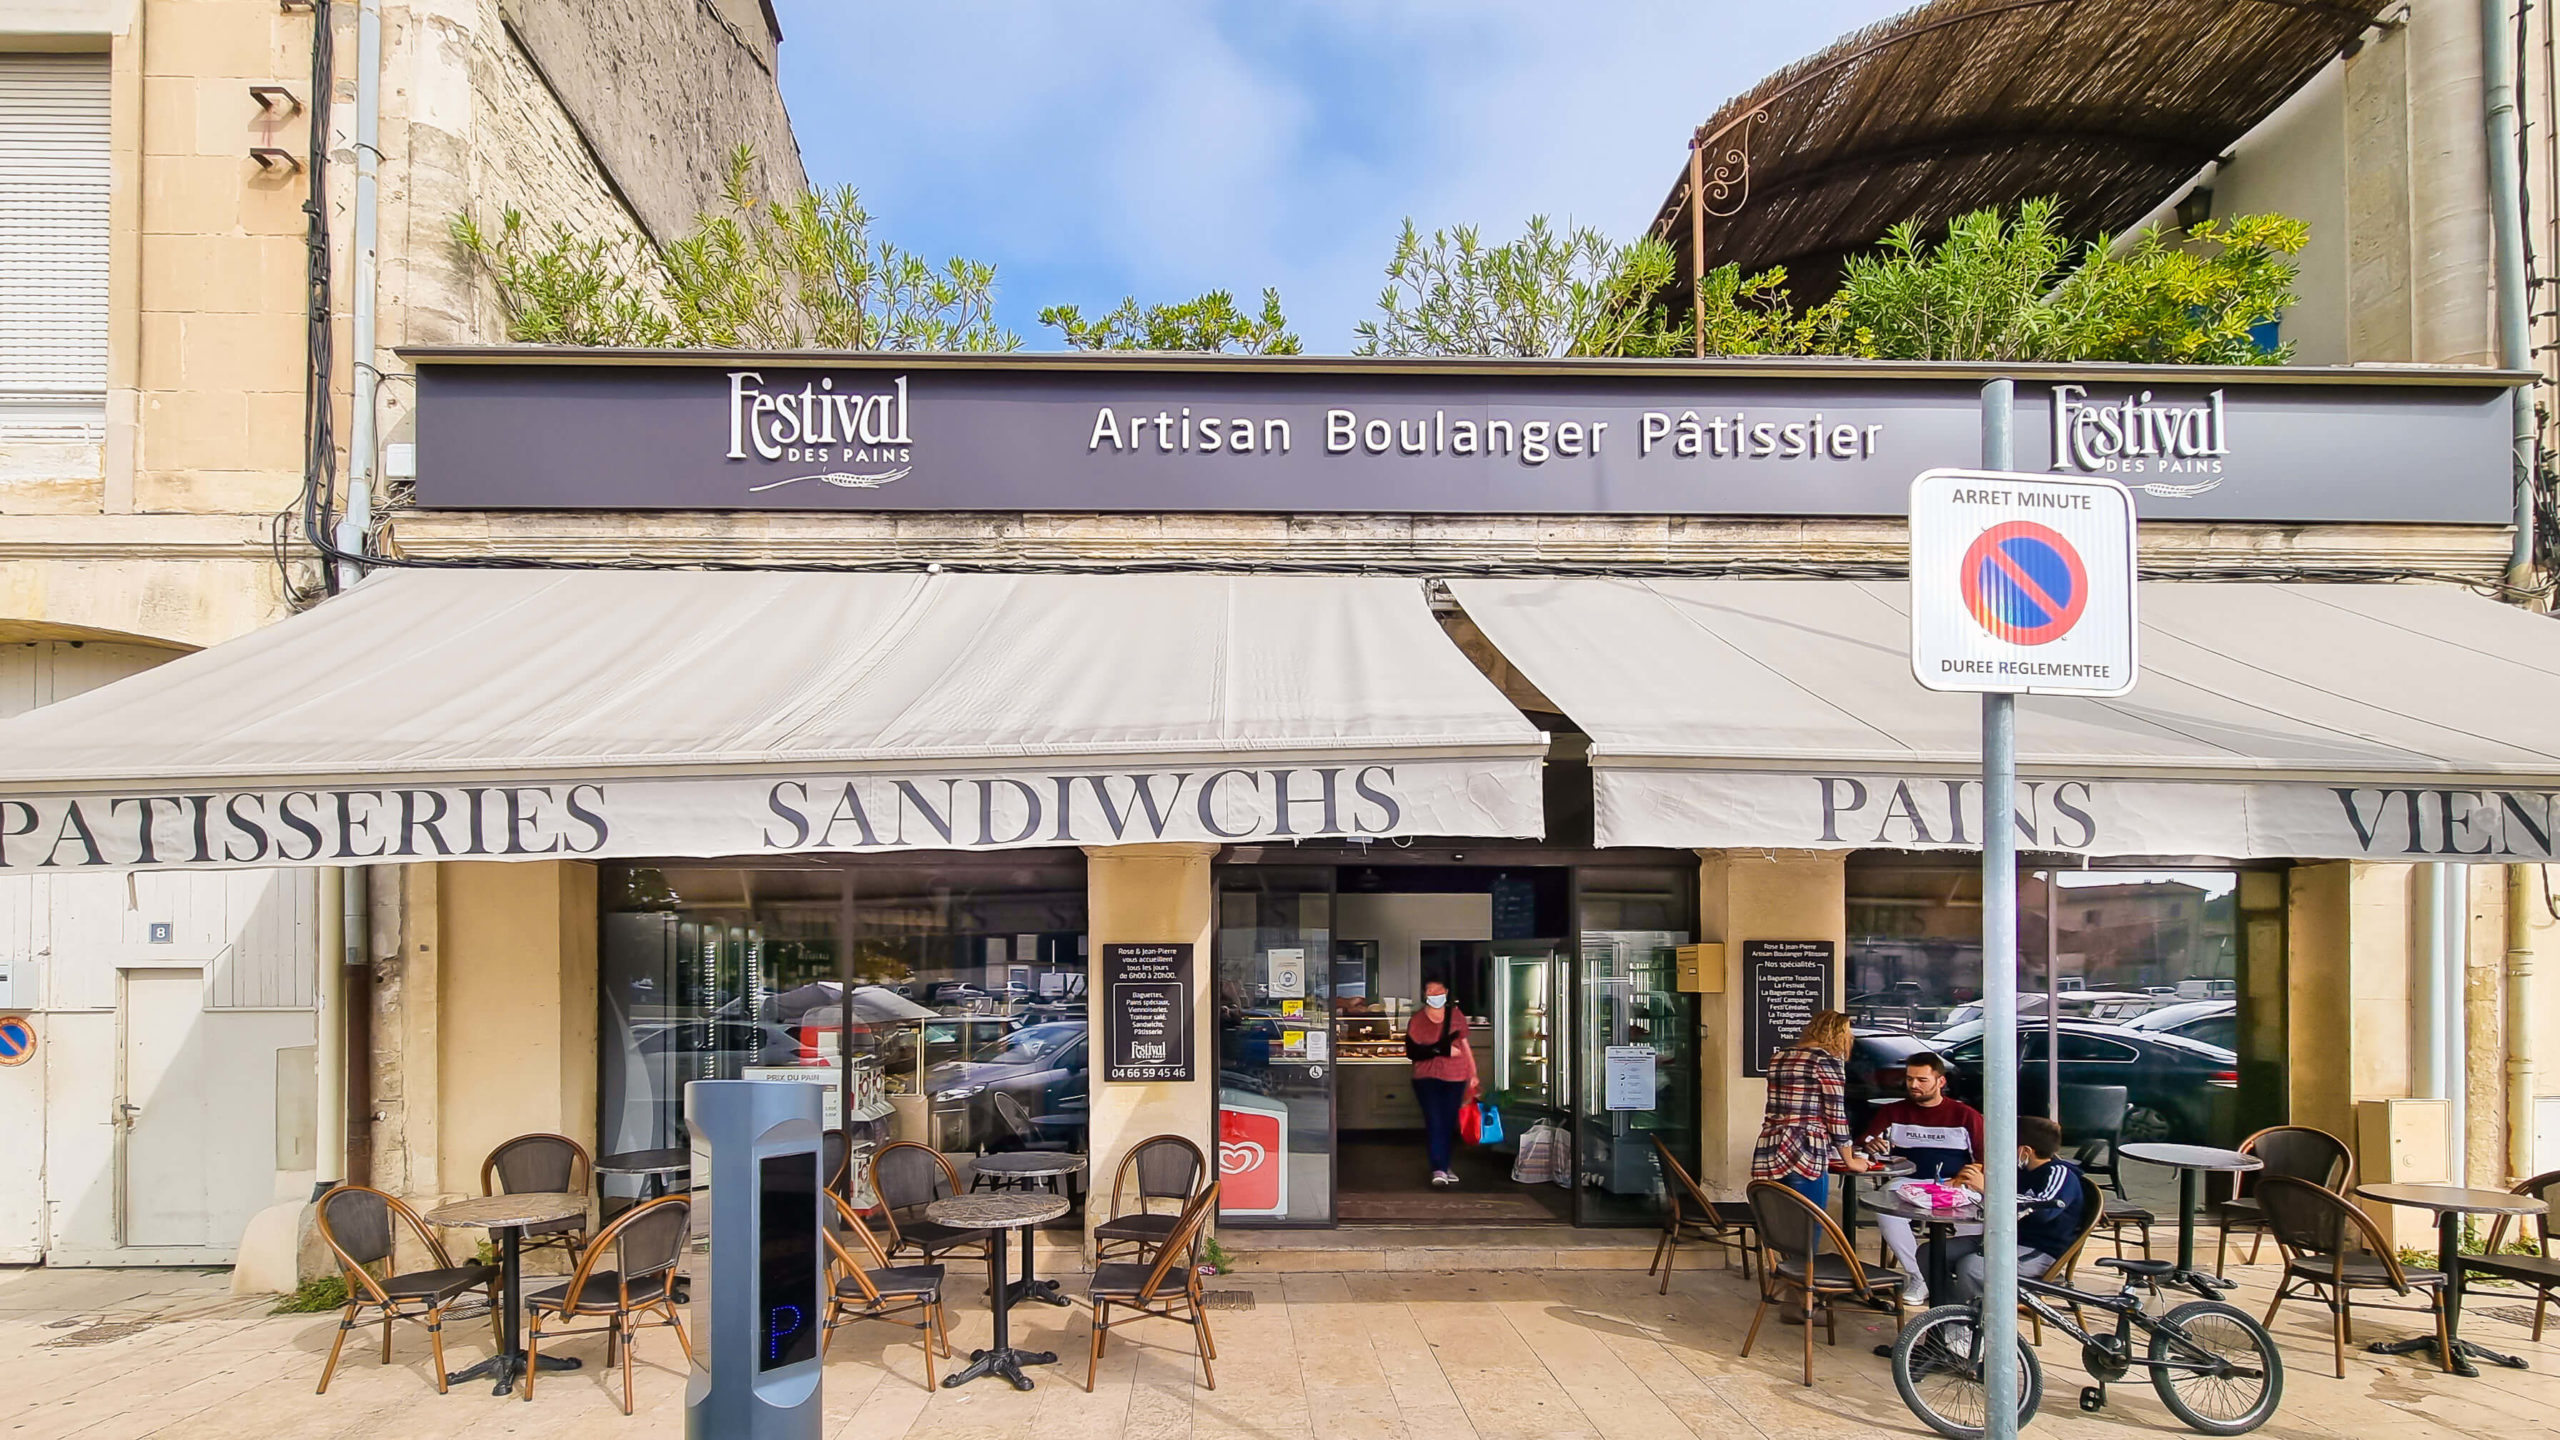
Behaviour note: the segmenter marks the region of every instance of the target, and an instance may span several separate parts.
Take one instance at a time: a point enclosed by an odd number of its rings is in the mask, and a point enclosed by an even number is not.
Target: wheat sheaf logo
[[[884,389],[870,393],[837,390],[834,376],[822,377],[793,390],[766,390],[762,372],[740,371],[729,374],[729,461],[763,460],[830,467],[752,485],[746,493],[757,494],[811,482],[841,490],[875,490],[905,478],[913,471],[907,379],[900,375]]]

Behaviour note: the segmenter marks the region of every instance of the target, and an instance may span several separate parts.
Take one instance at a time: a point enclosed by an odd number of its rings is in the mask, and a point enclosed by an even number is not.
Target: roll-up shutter
[[[103,431],[108,339],[109,74],[106,56],[88,54],[0,54],[0,436],[96,439]]]

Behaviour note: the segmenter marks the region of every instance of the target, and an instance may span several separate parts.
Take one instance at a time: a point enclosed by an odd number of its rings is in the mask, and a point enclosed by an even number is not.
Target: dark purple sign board
[[[1979,369],[1841,364],[1472,368],[1352,361],[1241,365],[902,356],[497,359],[484,352],[420,353],[417,504],[436,509],[973,512],[1200,512],[1560,515],[1903,516],[1918,472],[1979,461]],[[2511,517],[2507,386],[2496,372],[2396,374],[2222,370],[2195,373],[2018,367],[2016,425],[2018,468],[2111,476],[2133,487],[2143,519],[2507,524]]]

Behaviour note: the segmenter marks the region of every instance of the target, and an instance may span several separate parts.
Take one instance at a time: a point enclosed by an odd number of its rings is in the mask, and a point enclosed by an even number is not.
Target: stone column
[[[499,1142],[526,1133],[556,1133],[595,1149],[598,1063],[597,871],[591,863],[545,862],[444,862],[438,908],[442,944],[437,1151],[444,1188],[477,1194],[481,1162]]]
[[[1745,1077],[1741,1045],[1744,1038],[1742,947],[1751,940],[1811,940],[1832,942],[1845,974],[1845,852],[1795,850],[1701,851],[1700,939],[1724,945],[1723,993],[1701,994],[1702,1044],[1701,1184],[1717,1197],[1739,1197],[1749,1180],[1751,1156],[1765,1106],[1766,1082]]]
[[[1086,1253],[1092,1251],[1091,1228],[1107,1218],[1113,1174],[1128,1150],[1150,1135],[1173,1134],[1189,1138],[1214,1159],[1215,1052],[1213,859],[1218,847],[1194,844],[1153,844],[1090,849],[1088,855],[1091,1094]],[[1194,947],[1193,1024],[1198,1048],[1192,1081],[1164,1083],[1105,1083],[1106,995],[1103,988],[1104,947],[1117,943],[1188,943]]]

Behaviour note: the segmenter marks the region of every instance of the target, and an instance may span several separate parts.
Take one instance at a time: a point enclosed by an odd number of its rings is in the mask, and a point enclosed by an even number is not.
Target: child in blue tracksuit
[[[2074,1239],[2084,1195],[2084,1180],[2074,1163],[2058,1157],[2062,1133],[2054,1120],[2026,1115],[2018,1120],[2018,1274],[2038,1278],[2051,1268]],[[1984,1289],[1985,1263],[1980,1235],[1954,1236],[1947,1252],[1952,1262],[1951,1277],[1960,1300],[1979,1299]],[[1955,1182],[1981,1191],[1985,1185],[1981,1166],[1973,1165],[1960,1172]]]

